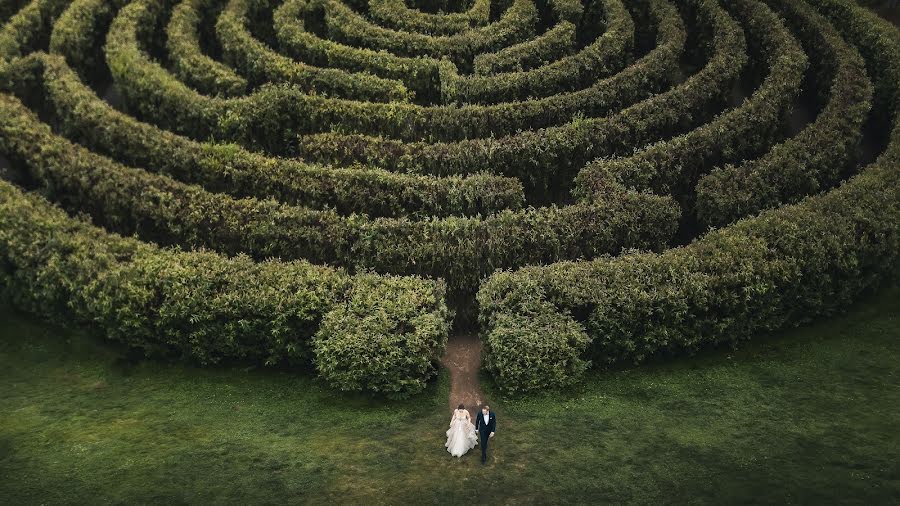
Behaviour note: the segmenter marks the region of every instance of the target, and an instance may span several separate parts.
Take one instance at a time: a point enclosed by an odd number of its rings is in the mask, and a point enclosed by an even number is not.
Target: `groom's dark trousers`
[[[486,462],[488,444],[491,432],[496,432],[496,417],[492,410],[489,414],[489,422],[485,424],[482,412],[477,414],[476,421],[476,428],[479,432],[482,457],[482,463]]]

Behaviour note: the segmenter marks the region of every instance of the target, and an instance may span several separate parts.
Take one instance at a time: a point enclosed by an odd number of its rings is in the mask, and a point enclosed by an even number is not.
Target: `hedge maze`
[[[308,369],[339,389],[402,397],[421,391],[435,372],[453,322],[477,327],[483,339],[486,367],[509,394],[569,386],[592,368],[728,344],[838,311],[866,292],[897,278],[900,242],[900,31],[847,0],[229,0],[0,0],[0,147],[6,178],[0,181],[0,290],[16,305],[41,316],[86,324],[149,355],[209,363],[252,362]]]

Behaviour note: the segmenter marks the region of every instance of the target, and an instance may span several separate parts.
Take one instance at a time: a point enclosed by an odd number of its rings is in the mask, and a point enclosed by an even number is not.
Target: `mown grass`
[[[424,394],[407,402],[386,402],[338,394],[307,378],[276,371],[230,368],[210,369],[129,359],[123,350],[81,332],[64,331],[0,309],[0,501],[6,504],[63,503],[368,503],[459,503],[481,499],[499,503],[747,503],[852,504],[895,503],[900,497],[900,291],[892,288],[852,309],[848,314],[809,327],[759,339],[737,351],[717,350],[693,357],[592,376],[581,391],[509,401],[492,396],[489,380],[483,385],[498,415],[499,426],[488,465],[480,466],[477,449],[457,461],[443,449],[448,382],[445,374]]]

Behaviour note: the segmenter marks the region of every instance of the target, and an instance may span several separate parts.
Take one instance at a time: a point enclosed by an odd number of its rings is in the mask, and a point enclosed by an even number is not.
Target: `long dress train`
[[[477,445],[477,435],[474,424],[472,424],[465,410],[455,410],[451,421],[450,428],[446,431],[447,439],[445,446],[452,456],[460,457]]]

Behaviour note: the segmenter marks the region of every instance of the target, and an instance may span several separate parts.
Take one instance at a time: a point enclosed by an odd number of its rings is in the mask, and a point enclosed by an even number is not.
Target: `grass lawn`
[[[410,503],[469,502],[480,498],[500,503],[703,503],[896,504],[900,495],[900,289],[886,290],[843,315],[806,328],[755,340],[738,351],[713,350],[696,357],[593,375],[581,391],[514,401],[497,398],[487,377],[482,385],[498,415],[498,429],[488,465],[481,466],[477,449],[457,461],[442,448],[450,414],[446,406],[449,381],[445,374],[424,394],[407,402],[385,402],[335,393],[308,378],[277,371],[233,368],[206,369],[147,361],[129,362],[120,349],[86,333],[61,330],[0,308],[0,502],[11,505],[43,503],[278,503],[293,502]]]

